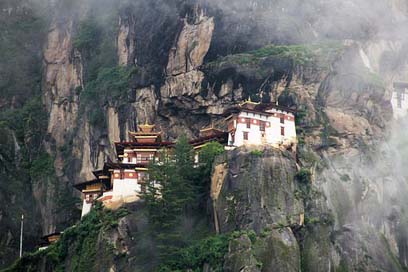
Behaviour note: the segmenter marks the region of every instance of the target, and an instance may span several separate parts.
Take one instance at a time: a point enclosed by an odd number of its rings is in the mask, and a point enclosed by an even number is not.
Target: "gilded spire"
[[[147,118],[146,121],[144,125],[139,125],[139,128],[141,132],[148,133],[152,132],[155,126],[156,125],[151,125],[147,122]]]
[[[247,104],[252,105],[257,105],[261,103],[259,102],[253,102],[250,95],[249,97],[248,95],[248,99],[246,100],[243,101],[245,102],[238,104],[241,106],[243,106]]]

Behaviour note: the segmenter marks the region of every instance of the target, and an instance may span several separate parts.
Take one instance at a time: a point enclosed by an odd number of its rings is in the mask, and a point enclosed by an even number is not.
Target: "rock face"
[[[48,132],[55,142],[54,144],[58,147],[62,146],[65,142],[65,137],[68,133],[70,129],[76,125],[77,114],[78,110],[78,96],[75,92],[75,88],[82,87],[82,69],[81,58],[78,51],[73,50],[72,43],[73,21],[67,21],[62,23],[54,22],[48,35],[48,41],[44,52],[45,72],[45,88],[44,97],[45,103],[50,114]]]
[[[214,209],[214,215],[215,228],[222,233],[227,233],[234,230],[252,230],[260,236],[255,239],[251,240],[246,234],[230,242],[229,253],[225,258],[224,271],[300,271],[300,250],[298,242],[294,236],[293,229],[300,227],[303,223],[301,219],[304,214],[303,200],[296,194],[300,189],[294,176],[297,172],[296,160],[291,153],[277,149],[267,148],[261,150],[242,148],[230,152],[224,162],[219,161],[215,168],[211,190]]]
[[[266,229],[271,229],[278,226],[294,226],[300,223],[300,215],[304,213],[302,201],[296,198],[297,184],[293,176],[297,173],[296,162],[291,153],[282,151],[265,148],[260,151],[253,149],[237,149],[228,155],[227,168],[227,173],[222,183],[222,188],[217,198],[213,199],[215,207],[216,215],[220,232],[227,232],[238,229],[251,229],[259,233]]]
[[[129,140],[127,132],[136,130],[139,123],[156,123],[165,138],[175,140],[181,133],[194,138],[201,128],[221,119],[224,110],[250,96],[265,102],[277,101],[281,104],[298,110],[299,146],[296,158],[289,152],[260,148],[236,150],[215,165],[211,190],[215,229],[219,234],[237,230],[253,230],[257,237],[245,233],[231,242],[224,266],[225,271],[295,271],[371,270],[397,271],[408,265],[407,218],[404,197],[407,193],[404,150],[405,143],[400,133],[405,127],[392,128],[392,111],[390,101],[393,81],[408,81],[404,40],[390,38],[399,29],[398,24],[406,19],[407,7],[405,2],[397,0],[371,6],[373,13],[366,13],[365,1],[343,3],[336,6],[337,13],[328,20],[325,15],[336,2],[311,2],[300,6],[294,1],[245,0],[223,1],[201,1],[201,7],[180,1],[134,1],[118,8],[109,38],[115,45],[112,54],[115,58],[114,65],[134,68],[126,93],[117,98],[108,98],[96,108],[91,108],[81,97],[89,83],[86,75],[95,63],[89,55],[101,49],[98,38],[90,47],[90,52],[83,52],[74,46],[80,23],[86,17],[102,18],[103,6],[87,1],[79,5],[69,1],[52,1],[51,11],[58,6],[71,11],[63,16],[59,13],[50,17],[49,31],[43,46],[43,62],[41,93],[48,114],[47,133],[41,143],[54,160],[55,182],[50,178],[34,184],[31,179],[9,174],[21,169],[23,144],[30,145],[30,132],[19,139],[15,128],[4,130],[0,121],[1,147],[14,145],[16,150],[2,149],[0,155],[0,175],[7,180],[18,180],[19,187],[30,183],[20,196],[8,184],[0,194],[3,207],[21,206],[39,221],[30,231],[30,240],[55,230],[70,215],[58,205],[62,196],[72,196],[71,185],[93,178],[92,171],[101,167],[108,158],[116,158],[112,142]],[[135,244],[131,234],[147,227],[145,218],[136,216],[141,222],[121,222],[118,231],[110,233],[113,244],[120,244],[118,252],[137,255],[147,250],[141,244]],[[291,42],[319,41],[319,36],[339,40],[329,55],[320,47],[316,56],[300,45],[281,49],[282,53],[267,49],[251,52],[272,43],[283,44]],[[0,222],[7,222],[7,228],[1,228],[0,245],[7,248],[0,258],[15,249],[18,225],[9,218],[21,212],[18,208],[8,213],[6,209],[0,209]],[[307,190],[294,178],[300,168],[310,170],[313,183]],[[26,2],[22,6],[10,8],[0,3],[2,22],[11,19],[15,11],[25,12]],[[0,107],[18,107],[22,100],[20,96],[4,97],[0,94]],[[92,123],[86,112],[100,112],[102,122]],[[121,265],[112,261],[97,268],[121,270]],[[149,270],[153,265],[135,262],[138,268]],[[14,157],[12,166],[7,163],[10,156]],[[74,208],[74,202],[68,201],[67,207]],[[23,195],[29,203],[22,204]],[[354,20],[344,20],[351,14]],[[151,262],[157,262],[157,256],[153,256]],[[16,87],[12,91],[27,89]]]
[[[119,16],[119,28],[117,40],[118,62],[119,65],[128,65],[135,58],[134,53],[135,55],[136,44],[134,30],[135,19],[133,17],[131,14],[127,16]],[[134,61],[137,63],[137,60]]]
[[[52,23],[44,51],[44,80],[43,99],[49,114],[48,131],[49,139],[46,143],[47,152],[54,156],[55,154],[55,171],[61,182],[69,184],[64,172],[65,159],[60,151],[67,143],[72,134],[72,128],[77,126],[77,122],[79,106],[79,95],[77,89],[83,87],[82,76],[83,70],[81,57],[78,51],[74,50],[72,45],[73,25],[73,21],[68,19],[62,22],[55,20]],[[56,230],[59,218],[54,215],[58,205],[55,200],[55,196],[59,194],[57,186],[47,186],[43,185],[35,188],[35,195],[40,207],[43,223],[43,234],[54,233]]]
[[[187,73],[198,68],[202,63],[209,49],[211,42],[214,29],[214,18],[205,16],[202,10],[196,9],[191,23],[187,18],[183,19],[183,26],[181,31],[178,35],[178,39],[175,45],[171,50],[169,56],[169,60],[166,71],[167,75],[171,76],[175,76],[180,74]]]

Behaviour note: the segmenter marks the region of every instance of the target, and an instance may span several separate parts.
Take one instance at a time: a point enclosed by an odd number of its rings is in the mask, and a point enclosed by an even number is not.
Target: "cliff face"
[[[65,227],[73,223],[76,193],[72,192],[71,185],[92,178],[92,171],[101,167],[108,158],[116,158],[112,142],[128,140],[128,132],[136,130],[137,124],[148,122],[157,124],[167,138],[172,140],[183,134],[194,138],[202,127],[221,119],[224,110],[248,97],[265,102],[277,101],[281,104],[299,110],[297,119],[299,142],[297,157],[287,152],[260,148],[261,154],[244,149],[232,152],[214,168],[212,195],[214,228],[221,233],[250,229],[262,236],[255,242],[245,235],[232,241],[223,267],[226,271],[236,271],[246,266],[249,271],[266,271],[276,266],[282,271],[325,271],[340,267],[369,271],[376,268],[394,272],[407,265],[406,218],[403,197],[406,191],[405,172],[394,167],[403,163],[401,127],[392,126],[391,92],[393,82],[407,80],[405,39],[396,39],[395,30],[404,29],[407,8],[401,1],[387,1],[371,6],[372,12],[365,13],[365,2],[339,5],[336,16],[330,16],[331,4],[313,2],[300,5],[295,1],[200,1],[200,5],[187,1],[162,1],[158,0],[112,3],[52,1],[49,14],[39,14],[47,18],[43,24],[47,35],[38,40],[28,36],[32,44],[20,52],[35,52],[36,59],[17,53],[19,67],[31,67],[15,74],[32,80],[6,84],[0,99],[0,109],[20,109],[29,97],[41,97],[46,115],[44,128],[38,132],[43,137],[33,137],[32,126],[16,127],[2,114],[7,123],[1,134],[6,146],[15,146],[15,151],[4,149],[0,158],[15,157],[9,166],[2,159],[3,173],[8,181],[17,172],[16,183],[22,188],[20,196],[7,185],[4,202],[27,208],[32,216],[42,218],[27,231],[33,238]],[[18,217],[19,210],[1,218],[3,237],[11,237],[0,241],[1,248],[17,248],[18,224],[12,217]],[[37,10],[22,0],[20,4],[4,2],[1,17],[9,28],[13,25],[11,18],[20,19],[29,6],[37,17]],[[31,171],[38,154],[47,153],[54,168],[52,174],[45,177]],[[312,183],[306,192],[294,175],[303,168],[312,172]],[[27,157],[29,175],[26,180],[19,171],[21,150],[29,150]],[[0,65],[2,83],[13,75]],[[369,24],[383,10],[390,11],[378,22]],[[126,248],[133,254],[133,246],[133,241],[127,240]],[[38,92],[28,90],[42,82]],[[136,223],[128,221],[125,225],[131,230]],[[337,42],[320,41],[325,36]],[[347,23],[343,18],[348,14],[353,14]],[[32,67],[26,63],[43,63]],[[298,45],[270,46],[294,43]]]
[[[218,181],[212,184],[212,192],[218,192],[212,195],[214,210],[213,216],[216,228],[221,233],[237,230],[253,230],[261,236],[255,242],[245,234],[230,242],[228,254],[225,256],[224,271],[238,271],[243,269],[247,271],[300,271],[300,248],[293,231],[304,225],[304,207],[302,199],[299,197],[300,187],[295,180],[297,169],[295,157],[289,152],[265,148],[260,150],[254,149],[250,150],[243,148],[229,153],[225,161],[216,166],[213,178]]]

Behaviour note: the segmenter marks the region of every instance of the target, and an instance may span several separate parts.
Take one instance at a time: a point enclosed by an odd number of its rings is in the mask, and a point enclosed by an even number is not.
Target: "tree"
[[[165,150],[161,151],[160,158],[150,164],[149,168],[147,184],[147,189],[143,196],[145,200],[147,208],[149,221],[157,241],[160,254],[162,260],[168,260],[177,257],[178,251],[188,245],[180,228],[182,217],[188,215],[191,210],[200,209],[200,203],[205,203],[209,193],[210,177],[214,160],[217,155],[221,154],[224,150],[223,146],[216,142],[210,143],[201,149],[199,156],[201,164],[195,165],[194,158],[195,152],[185,136],[181,136],[172,150]]]
[[[175,249],[182,246],[182,237],[177,228],[180,222],[181,216],[187,211],[188,207],[194,198],[193,182],[193,178],[195,174],[194,163],[194,151],[192,147],[188,142],[186,136],[181,136],[173,151],[163,150],[158,161],[153,161],[149,167],[147,189],[143,196],[146,202],[148,212],[149,222],[157,239],[162,259],[170,258],[175,253]]]

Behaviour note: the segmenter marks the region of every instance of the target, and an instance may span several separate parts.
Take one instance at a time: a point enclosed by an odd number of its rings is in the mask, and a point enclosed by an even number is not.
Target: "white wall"
[[[238,119],[243,118],[249,118],[257,120],[257,124],[252,123],[249,129],[245,123],[237,122],[235,124],[235,141],[233,145],[237,146],[248,145],[260,145],[264,144],[275,145],[285,144],[296,143],[296,128],[294,120],[290,120],[286,118],[284,124],[280,123],[280,117],[276,116],[269,116],[246,112],[242,112],[238,115]],[[264,137],[262,137],[262,131],[260,131],[260,121],[269,122],[271,126],[265,126]],[[281,134],[281,127],[284,127],[285,131],[285,135],[283,137]],[[248,132],[248,140],[244,140],[244,132]],[[294,114],[286,114],[286,116],[289,116],[294,119]],[[230,133],[229,138],[229,142],[233,139]],[[280,111],[274,111],[278,114],[283,113]]]
[[[141,191],[141,186],[142,185],[138,184],[138,179],[134,178],[126,178],[122,179],[118,178],[114,178],[113,181],[113,187],[112,192],[114,197],[119,196],[123,197],[135,195],[139,194]],[[136,172],[132,170],[125,170],[125,173],[132,173],[136,176]],[[115,170],[113,174],[120,172]]]
[[[81,217],[81,218],[90,212],[91,209],[93,204],[91,203],[87,203],[86,199],[84,199],[83,202]]]
[[[408,93],[403,93],[401,99],[401,105],[398,104],[398,92],[394,91],[392,97],[391,103],[393,108],[394,118],[396,119],[401,118],[407,115],[408,111]]]

